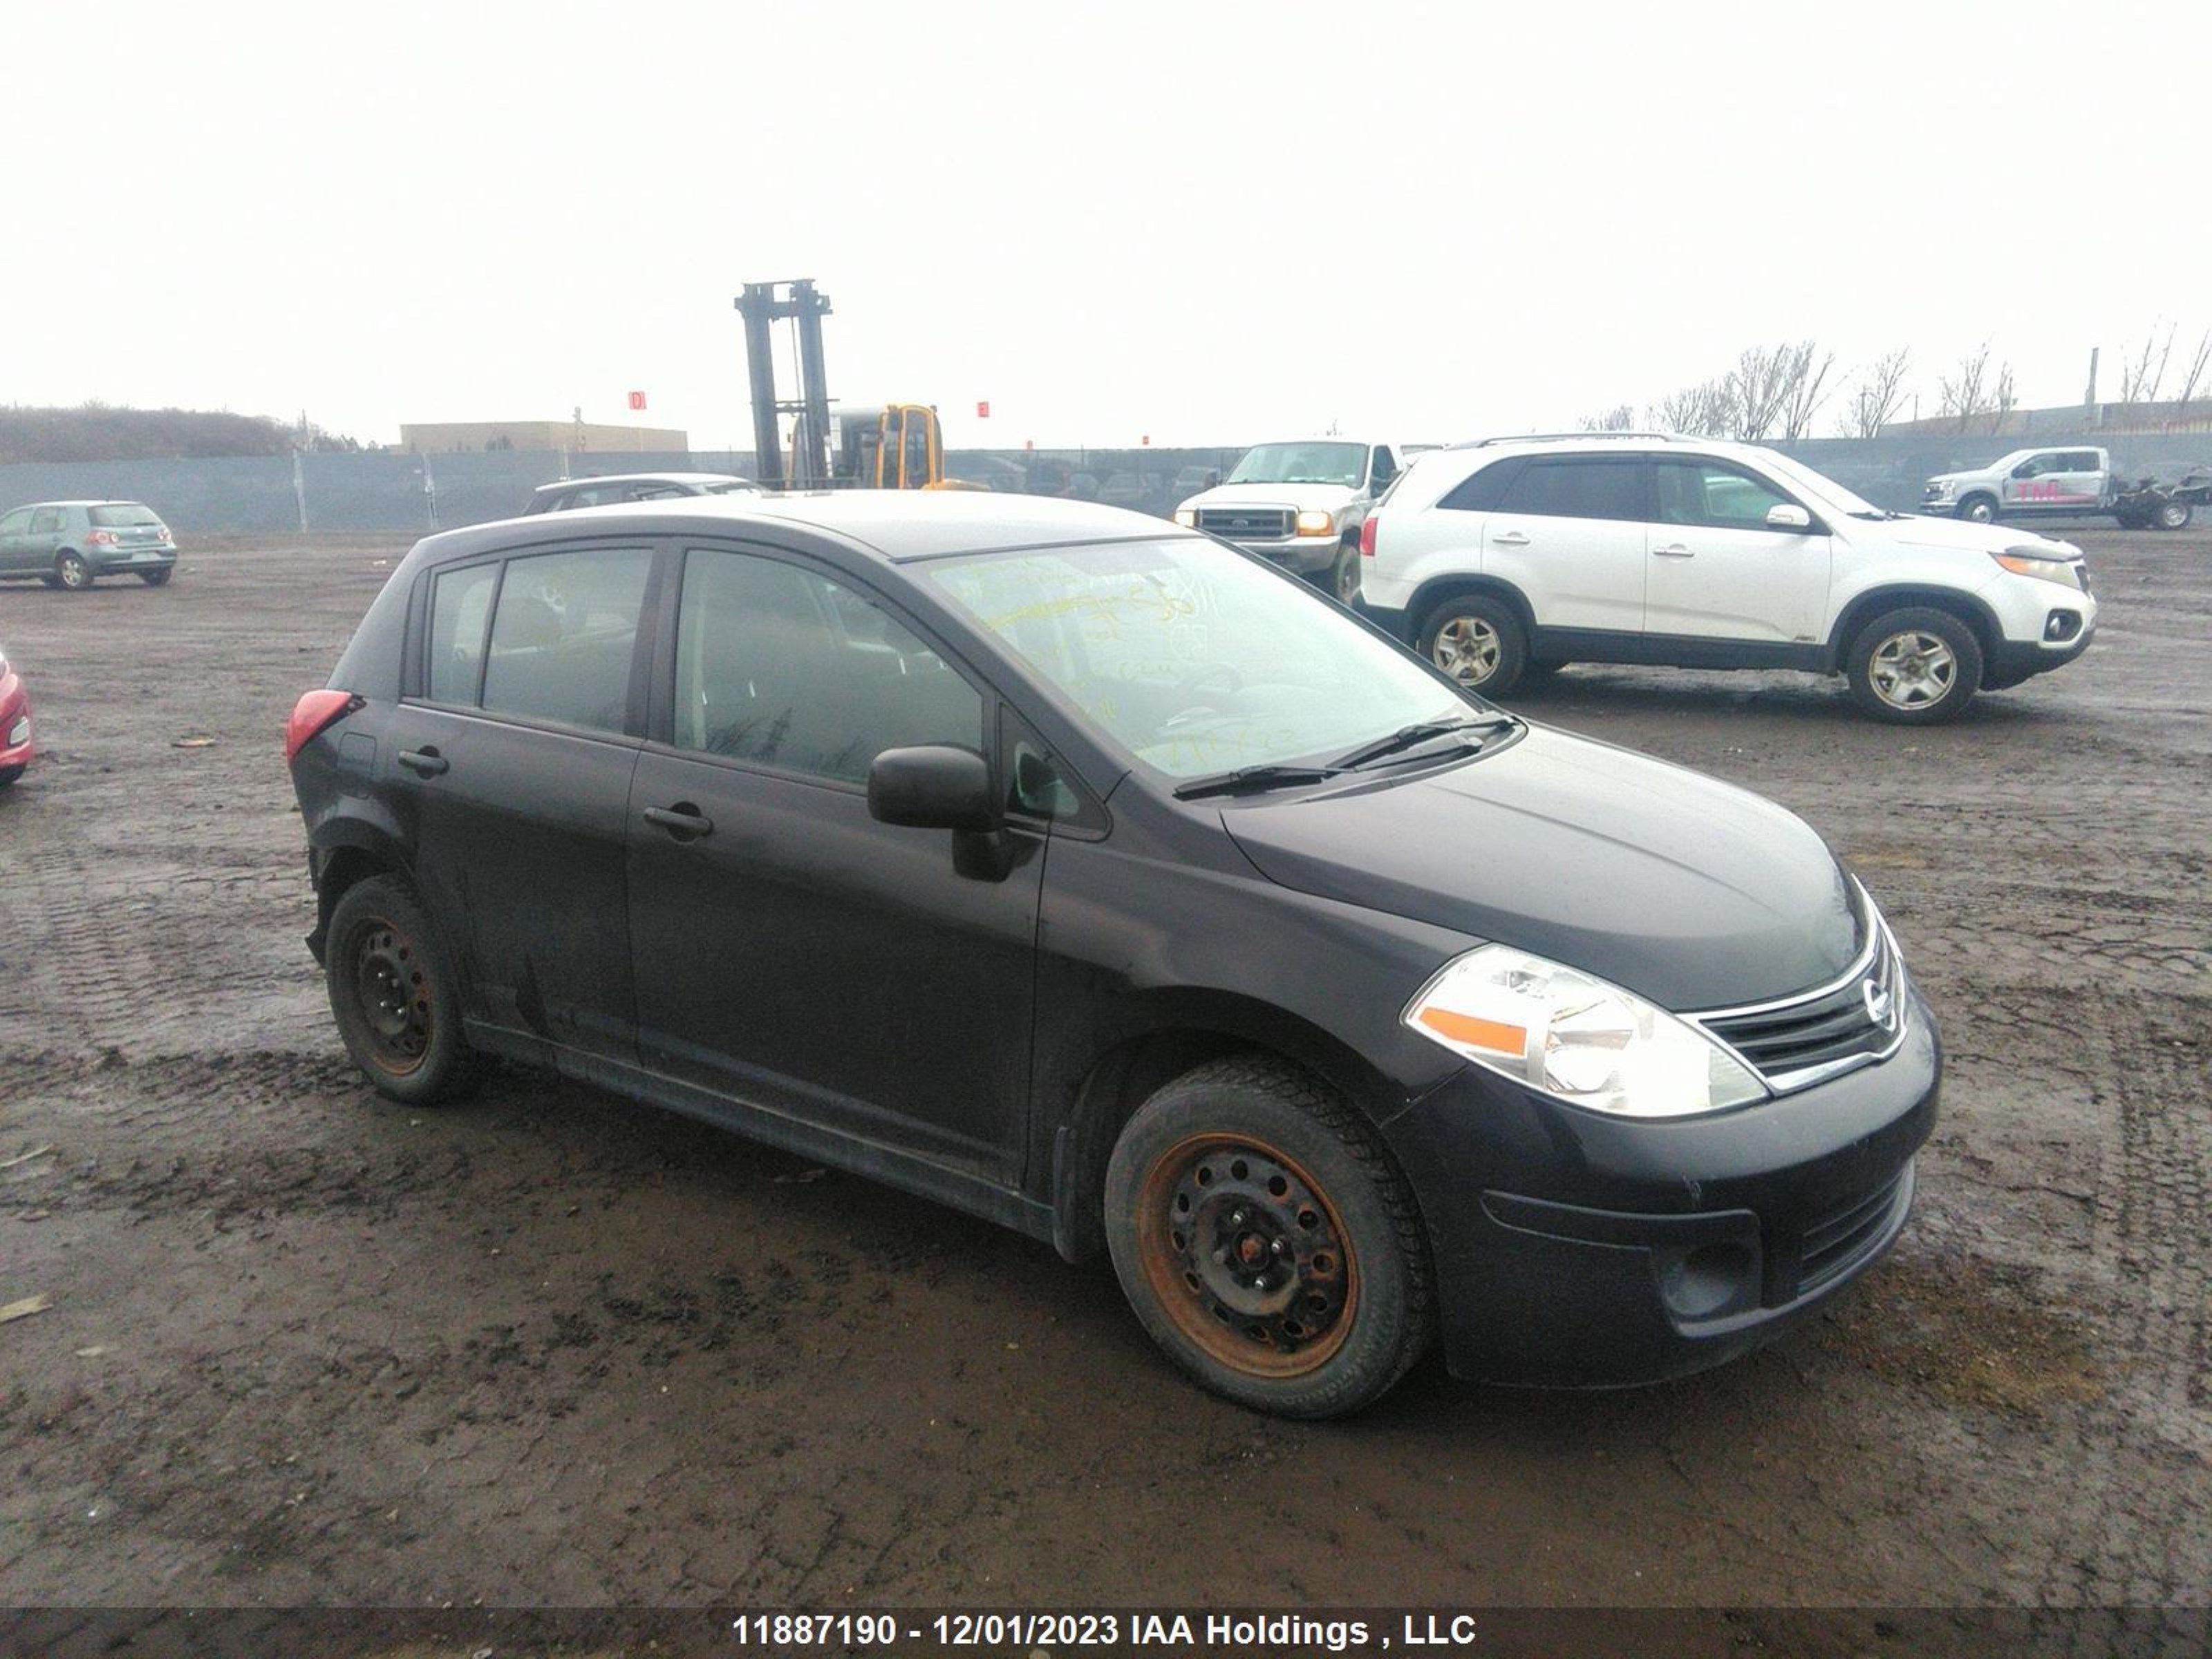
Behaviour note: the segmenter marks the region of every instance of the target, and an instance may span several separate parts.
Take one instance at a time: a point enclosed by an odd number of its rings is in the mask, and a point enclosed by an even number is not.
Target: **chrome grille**
[[[1858,962],[1838,981],[1798,996],[1765,1005],[1697,1014],[1690,1017],[1745,1060],[1777,1092],[1802,1087],[1886,1056],[1895,1049],[1903,1035],[1905,993],[1902,963],[1893,940],[1869,902],[1865,908],[1871,937]]]
[[[1293,514],[1287,509],[1202,507],[1196,512],[1197,528],[1233,540],[1283,540],[1293,533]]]

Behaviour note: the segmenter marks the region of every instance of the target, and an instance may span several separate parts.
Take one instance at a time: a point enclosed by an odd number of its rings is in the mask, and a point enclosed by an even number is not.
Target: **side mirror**
[[[1765,521],[1767,527],[1773,530],[1802,532],[1810,530],[1813,518],[1806,509],[1794,504],[1782,503],[1771,507]]]
[[[951,745],[927,745],[884,750],[868,770],[867,795],[871,816],[885,823],[906,827],[986,832],[1000,829],[1003,817],[994,796],[988,765],[979,753]]]

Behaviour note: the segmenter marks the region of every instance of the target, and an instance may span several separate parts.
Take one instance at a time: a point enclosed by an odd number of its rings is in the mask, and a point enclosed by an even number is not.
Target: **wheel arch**
[[[1990,606],[1975,596],[1936,586],[1895,584],[1875,588],[1855,597],[1839,614],[1826,646],[1825,665],[1830,672],[1842,668],[1850,644],[1864,628],[1886,611],[1911,608],[1933,609],[1956,617],[1973,631],[1986,661],[1994,659],[2005,637],[2001,624]]]
[[[1054,1243],[1064,1258],[1077,1262],[1103,1253],[1103,1199],[1107,1164],[1122,1128],[1145,1101],[1173,1079],[1212,1060],[1238,1053],[1264,1053],[1309,1072],[1340,1093],[1372,1122],[1404,1103],[1379,1071],[1340,1039],[1295,1013],[1231,993],[1194,991],[1146,996],[1122,1012],[1081,1054],[1066,1057],[1040,1080],[1039,1097],[1046,1102]]]
[[[1417,644],[1431,611],[1444,601],[1470,594],[1482,594],[1503,599],[1512,610],[1527,638],[1532,644],[1539,630],[1530,603],[1517,586],[1503,578],[1476,573],[1454,573],[1431,578],[1418,587],[1406,608],[1409,630]]]
[[[380,875],[397,875],[411,880],[411,871],[395,836],[387,829],[363,819],[348,818],[326,822],[311,838],[310,847],[318,908],[316,926],[307,942],[318,962],[321,961],[332,913],[345,893],[362,881]]]

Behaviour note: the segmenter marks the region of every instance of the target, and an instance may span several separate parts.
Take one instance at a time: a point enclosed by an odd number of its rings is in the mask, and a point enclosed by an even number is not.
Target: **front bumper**
[[[2095,623],[2093,617],[2072,639],[2059,643],[2045,641],[2021,641],[2008,639],[1999,641],[1988,655],[1984,683],[2009,685],[2072,662],[2085,653],[2094,637]]]
[[[34,756],[35,744],[27,698],[16,690],[13,695],[0,694],[0,771],[11,771],[27,765]]]
[[[1813,1087],[1739,1110],[1675,1121],[1610,1118],[1550,1101],[1471,1067],[1441,1085],[1383,1129],[1416,1194],[1431,1239],[1446,1363],[1455,1376],[1509,1384],[1599,1388],[1656,1382],[1716,1365],[1779,1334],[1865,1270],[1902,1231],[1913,1197],[1912,1157],[1930,1132],[1937,1109],[1941,1054],[1929,1012],[1914,992],[1903,1044],[1889,1059]]]
[[[1296,574],[1310,575],[1331,570],[1344,544],[1337,537],[1316,535],[1279,541],[1253,542],[1236,541],[1236,546]]]

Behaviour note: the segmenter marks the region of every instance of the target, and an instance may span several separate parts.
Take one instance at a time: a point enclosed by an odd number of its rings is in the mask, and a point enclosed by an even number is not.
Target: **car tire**
[[[2176,532],[2187,528],[2194,516],[2191,503],[2169,501],[2160,503],[2154,510],[2152,522],[2156,529],[2164,532]]]
[[[326,982],[332,1011],[349,1053],[378,1091],[404,1104],[428,1105],[457,1098],[474,1081],[477,1068],[465,1037],[458,987],[438,933],[412,886],[397,876],[367,878],[347,890],[333,909],[324,949]]]
[[[1329,574],[1329,591],[1337,602],[1349,609],[1356,604],[1360,592],[1362,570],[1360,550],[1356,543],[1346,543],[1341,547]]]
[[[64,550],[56,556],[53,583],[67,591],[82,592],[92,587],[95,579],[92,568],[82,555],[73,550]]]
[[[1984,653],[1972,629],[1957,617],[1930,608],[1907,608],[1879,616],[1857,634],[1847,653],[1846,671],[1854,699],[1874,717],[1896,724],[1932,725],[1957,717],[1979,689],[1984,669]]]
[[[1164,1085],[1141,1106],[1121,1131],[1105,1173],[1103,1219],[1109,1249],[1127,1298],[1148,1334],[1175,1362],[1211,1390],[1255,1410],[1305,1419],[1343,1415],[1380,1399],[1419,1358],[1431,1341],[1432,1318],[1427,1245],[1412,1192],[1352,1106],[1313,1076],[1272,1056],[1249,1054],[1212,1061]]]
[[[170,583],[173,572],[173,568],[140,572],[140,579],[149,587],[161,587]]]
[[[1972,494],[1962,499],[1958,508],[1958,517],[1963,520],[1984,524],[1993,522],[1996,517],[1997,503],[1995,497],[1985,494]]]
[[[1419,630],[1418,648],[1427,660],[1468,690],[1489,697],[1510,692],[1523,673],[1528,657],[1526,636],[1516,614],[1503,599],[1479,592],[1447,599],[1428,612]]]
[[[22,776],[27,769],[25,765],[21,763],[0,768],[0,788],[12,785]]]

